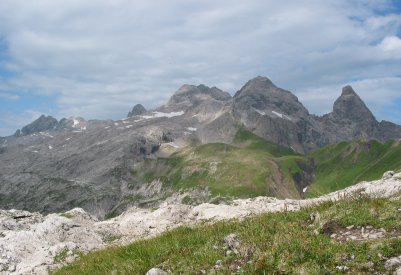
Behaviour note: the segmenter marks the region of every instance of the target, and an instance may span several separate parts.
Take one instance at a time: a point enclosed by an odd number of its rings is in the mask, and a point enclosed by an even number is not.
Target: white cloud
[[[12,71],[16,75],[5,80],[1,89],[11,95],[14,90],[55,97],[58,109],[53,115],[60,117],[74,115],[89,118],[119,118],[129,111],[135,103],[142,103],[147,107],[154,107],[166,101],[170,95],[184,83],[217,86],[234,93],[249,79],[257,75],[267,75],[278,85],[291,90],[307,101],[313,112],[321,113],[329,109],[330,104],[311,104],[321,98],[333,100],[343,84],[361,83],[370,79],[397,79],[401,65],[400,39],[397,35],[401,25],[401,14],[376,13],[377,10],[384,11],[390,7],[391,1],[380,0],[276,1],[257,0],[243,1],[194,1],[190,0],[134,1],[125,0],[107,1],[75,0],[62,2],[50,0],[25,1],[21,0],[2,0],[0,4],[0,35],[8,45],[8,58],[2,66]],[[337,87],[330,97],[323,97],[319,90],[328,91],[328,87]],[[373,100],[369,105],[379,112],[382,105]],[[392,93],[399,89],[389,84],[385,90]]]
[[[15,95],[7,93],[2,93],[0,90],[0,98],[6,99],[9,100],[17,100],[20,98],[16,95]]]
[[[390,37],[385,37],[381,43],[380,42],[379,46],[384,52],[389,54],[394,58],[401,58],[401,39],[396,36],[388,36]]]

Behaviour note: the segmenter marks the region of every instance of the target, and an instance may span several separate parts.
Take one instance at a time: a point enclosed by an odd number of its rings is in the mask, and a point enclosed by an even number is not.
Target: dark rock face
[[[329,144],[358,139],[375,139],[382,141],[401,138],[401,126],[386,121],[378,122],[362,100],[350,86],[343,87],[341,96],[335,101],[332,112],[321,117],[310,115],[306,109],[291,92],[276,87],[269,79],[263,77],[256,77],[245,84],[234,96],[233,111],[237,118],[251,131],[273,142],[290,147],[301,153],[307,153]]]
[[[345,86],[342,90],[342,94],[335,102],[333,108],[333,112],[332,114],[335,119],[339,121],[344,120],[348,120],[356,123],[360,123],[364,125],[370,125],[376,121],[375,117],[373,115],[370,111],[365,104],[355,92],[351,86]]]
[[[234,96],[234,109],[247,109],[252,108],[263,111],[265,110],[278,112],[288,116],[304,116],[308,115],[308,112],[304,106],[299,102],[297,97],[290,92],[277,87],[267,78],[259,76],[247,82]]]
[[[327,139],[327,144],[335,143],[346,140],[347,141],[358,139],[367,139],[365,140],[375,139],[381,141],[385,141],[391,139],[397,139],[401,137],[401,126],[386,121],[378,122],[374,116],[361,99],[350,86],[345,86],[340,97],[335,101],[332,112],[323,116],[320,120],[321,121],[324,133]]]
[[[20,132],[16,131],[16,135],[29,135],[29,134],[41,132],[53,129],[57,126],[58,122],[57,119],[54,118],[50,116],[41,115],[38,119],[27,125],[22,128]]]
[[[140,104],[136,104],[133,108],[127,115],[127,117],[131,117],[144,114],[145,112],[146,114],[146,109]]]
[[[374,130],[378,123],[374,116],[360,98],[350,86],[347,86],[343,88],[341,96],[335,101],[332,112],[322,117],[323,127],[324,131],[328,137],[329,143],[333,143],[342,140],[350,140],[362,138],[367,139],[376,138],[374,135]]]
[[[374,137],[379,140],[383,141],[391,139],[400,139],[401,135],[401,126],[398,125],[391,122],[386,121],[382,121],[378,123],[374,129]]]
[[[309,114],[306,108],[299,102],[297,97],[290,92],[276,87],[268,78],[259,76],[247,82],[234,96],[233,112],[246,127],[255,133],[269,140],[282,145],[290,147],[299,152],[304,152],[317,147],[314,143],[323,143],[321,136],[321,132],[315,120]]]

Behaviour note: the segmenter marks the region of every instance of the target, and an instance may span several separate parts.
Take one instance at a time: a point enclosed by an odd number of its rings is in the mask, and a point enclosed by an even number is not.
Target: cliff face
[[[234,95],[233,111],[239,119],[248,129],[265,138],[278,144],[293,148],[300,153],[307,153],[329,144],[360,139],[384,141],[401,138],[401,126],[384,121],[378,122],[362,100],[350,86],[344,87],[341,95],[334,103],[332,112],[321,117],[310,115],[306,109],[291,92],[278,88],[268,79],[264,77],[257,77],[251,80]]]

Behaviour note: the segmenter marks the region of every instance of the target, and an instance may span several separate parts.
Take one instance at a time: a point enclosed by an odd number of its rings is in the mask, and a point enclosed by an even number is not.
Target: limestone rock
[[[385,180],[385,179],[389,179],[393,177],[395,173],[394,171],[388,171],[384,173],[382,178]]]
[[[240,244],[240,242],[238,236],[235,234],[230,234],[224,238],[224,241],[226,245],[229,249],[234,251],[235,250],[239,248]]]
[[[147,275],[167,275],[168,273],[158,268],[153,268],[149,270],[146,274]]]
[[[385,266],[385,268],[389,270],[390,269],[397,269],[401,267],[401,256],[397,257],[394,257],[386,261]]]

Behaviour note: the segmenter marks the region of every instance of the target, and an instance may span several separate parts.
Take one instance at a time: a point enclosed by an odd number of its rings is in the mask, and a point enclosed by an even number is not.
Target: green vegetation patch
[[[343,142],[325,147],[305,156],[297,154],[291,149],[267,141],[244,128],[240,128],[237,133],[232,144],[213,143],[200,145],[195,143],[181,150],[166,158],[148,159],[130,171],[136,182],[128,184],[133,188],[138,184],[150,183],[155,180],[160,180],[165,188],[175,192],[207,187],[211,194],[211,198],[215,197],[231,199],[236,198],[246,198],[260,196],[272,196],[280,198],[291,198],[314,197],[342,189],[365,180],[377,180],[388,170],[401,170],[401,147],[400,142],[392,141],[381,143],[377,141],[365,141]]]
[[[203,188],[207,187],[212,197],[241,198],[246,198],[259,196],[300,197],[294,185],[290,174],[281,176],[282,172],[275,159],[284,155],[298,157],[292,150],[269,142],[244,129],[240,129],[237,134],[233,145],[218,143],[214,143],[187,147],[167,158],[159,158],[155,160],[147,160],[131,173],[137,176],[140,182],[150,182],[154,180],[161,180],[165,186],[171,187],[176,191],[193,189],[199,187]]]
[[[343,142],[335,145],[331,145],[321,149],[311,154],[317,165],[316,178],[310,189],[309,196],[317,196],[339,190],[362,181],[367,181],[379,179],[387,170],[400,170],[401,166],[401,146],[399,142],[389,141],[385,143],[381,143],[377,141],[357,141],[349,143]]]
[[[357,198],[357,199],[326,203],[296,212],[271,213],[249,218],[241,222],[235,220],[217,223],[213,225],[204,225],[193,228],[182,227],[165,233],[154,239],[138,241],[128,246],[110,248],[85,255],[71,265],[58,270],[55,274],[145,274],[151,267],[157,267],[175,274],[193,274],[210,273],[213,268],[219,274],[230,274],[238,271],[243,274],[335,274],[340,272],[339,268],[346,267],[351,274],[385,273],[384,265],[385,258],[399,256],[401,252],[401,238],[386,238],[367,241],[358,241],[338,242],[322,232],[321,225],[334,220],[341,226],[358,225],[369,225],[379,228],[385,228],[387,232],[401,230],[400,214],[398,210],[401,206],[401,200],[389,201],[378,199]],[[238,236],[240,243],[237,254],[227,255],[223,237],[233,233]],[[319,212],[320,218],[318,222],[311,221],[310,216]],[[219,259],[222,263],[218,269],[214,268]]]

